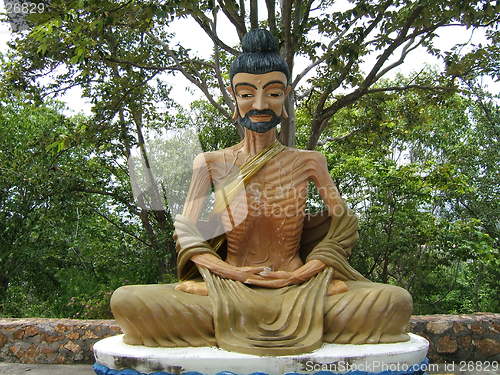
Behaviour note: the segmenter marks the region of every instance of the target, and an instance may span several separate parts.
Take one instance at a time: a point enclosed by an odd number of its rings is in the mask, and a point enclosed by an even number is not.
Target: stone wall
[[[92,345],[100,339],[121,333],[120,329],[113,320],[81,320],[59,319],[0,319],[0,361],[30,363],[49,363],[53,364],[76,363],[93,363]],[[479,313],[471,315],[439,315],[413,316],[409,326],[409,331],[427,338],[430,342],[430,350],[428,356],[431,362],[487,361],[500,360],[500,314]]]
[[[412,316],[409,327],[409,331],[424,337],[429,341],[430,345],[428,357],[431,362],[435,363],[469,361],[500,361],[500,314],[481,313],[470,315],[428,315]]]
[[[92,347],[95,342],[103,338],[121,333],[120,329],[113,320],[83,320],[61,319],[0,319],[0,361],[11,362],[51,364],[90,363],[94,361]]]

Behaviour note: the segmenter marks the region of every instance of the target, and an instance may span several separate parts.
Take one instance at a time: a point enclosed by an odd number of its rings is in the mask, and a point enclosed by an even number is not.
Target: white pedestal
[[[118,370],[127,369],[133,369],[140,373],[148,374],[153,373],[182,374],[186,372],[196,372],[206,375],[212,375],[222,372],[230,372],[240,375],[245,375],[258,372],[273,375],[281,375],[292,372],[297,372],[301,374],[314,374],[320,371],[330,371],[336,374],[342,374],[351,371],[377,374],[382,372],[398,374],[417,374],[422,372],[416,371],[417,366],[425,360],[429,345],[428,340],[410,333],[411,340],[404,343],[353,345],[326,344],[315,351],[299,355],[271,357],[250,355],[227,351],[213,347],[154,348],[124,344],[122,340],[123,335],[106,338],[96,343],[93,348],[96,360],[96,365],[95,369],[98,374],[106,374],[103,368]],[[121,372],[111,372],[116,375]]]

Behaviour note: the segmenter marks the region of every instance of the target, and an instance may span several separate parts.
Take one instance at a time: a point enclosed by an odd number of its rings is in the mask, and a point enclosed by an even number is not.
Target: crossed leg
[[[124,341],[128,344],[136,345],[173,347],[192,346],[216,346],[216,341],[212,313],[212,305],[209,297],[191,294],[175,290],[175,284],[165,284],[161,285],[138,285],[121,287],[114,292],[111,301],[112,312],[125,334]],[[412,299],[407,291],[399,287],[371,282],[347,281],[348,291],[340,294],[325,297],[324,342],[346,344],[385,343],[406,341],[410,338],[405,332],[412,310]]]

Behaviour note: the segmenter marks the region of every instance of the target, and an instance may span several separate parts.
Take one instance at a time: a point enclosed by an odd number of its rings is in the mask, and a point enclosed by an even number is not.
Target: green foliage
[[[216,109],[205,101],[199,100],[192,103],[190,112],[193,119],[192,121],[200,140],[202,147],[204,151],[213,151],[229,147],[239,142],[240,138],[238,134],[235,126],[228,125],[226,120],[222,118]]]
[[[498,189],[498,166],[500,162],[497,127],[500,113],[494,100],[485,96],[440,95],[438,100],[427,91],[399,94],[377,93],[364,98],[351,107],[340,110],[332,120],[333,126],[320,141],[329,162],[331,174],[341,193],[360,216],[360,240],[352,258],[353,265],[371,280],[399,285],[408,289],[413,296],[415,313],[462,313],[478,311],[498,311],[499,276]],[[308,127],[307,109],[299,110],[297,118],[301,120],[298,127],[299,141],[306,142],[300,136],[302,127]],[[396,82],[384,82],[383,85],[398,86],[406,84],[401,76]]]
[[[404,62],[417,47],[422,47],[445,62],[446,67],[428,87],[456,87],[456,78],[468,79],[481,75],[498,75],[498,6],[490,2],[446,0],[396,1],[388,2],[353,0],[341,11],[335,1],[281,3],[275,0],[260,3],[250,8],[248,2],[196,1],[192,0],[146,1],[88,0],[84,1],[51,0],[43,13],[30,14],[28,32],[19,35],[11,44],[13,51],[4,83],[29,91],[32,100],[41,100],[39,77],[49,75],[52,79],[43,85],[43,94],[61,92],[77,84],[84,89],[84,95],[93,101],[97,121],[110,121],[118,110],[133,104],[142,109],[159,95],[165,100],[161,87],[154,84],[154,78],[162,74],[182,76],[199,89],[226,120],[230,120],[232,106],[230,96],[224,95],[229,61],[237,54],[236,47],[226,44],[226,35],[221,35],[220,20],[224,16],[240,39],[252,27],[250,20],[267,12],[267,19],[261,21],[279,40],[282,54],[291,68],[300,66],[294,62],[297,56],[305,57],[312,70],[294,71],[297,80],[294,89],[316,99],[310,108],[311,126],[307,136],[307,148],[314,149],[327,122],[341,109],[362,98],[386,74]],[[214,54],[209,58],[199,57],[191,48],[176,41],[173,22],[189,20],[202,29],[214,44]],[[483,44],[472,45],[467,42],[439,50],[434,44],[441,29],[451,26],[461,26],[460,31],[484,30],[487,37]],[[294,113],[290,111],[290,121],[283,121],[283,140],[292,145],[295,130]],[[289,107],[307,104],[288,102]],[[360,69],[369,60],[371,67]]]
[[[351,260],[354,266],[372,280],[401,285],[413,294],[416,313],[464,313],[478,311],[498,311],[498,282],[499,278],[497,166],[499,162],[497,123],[500,118],[497,106],[487,95],[469,97],[456,94],[435,96],[425,92],[406,92],[402,94],[377,93],[338,113],[333,120],[335,124],[322,138],[322,151],[327,156],[332,176],[343,196],[360,216],[361,238]],[[112,130],[97,132],[83,115],[70,118],[61,115],[62,107],[56,103],[37,107],[12,93],[3,97],[0,107],[0,163],[2,172],[0,176],[0,221],[2,248],[0,256],[0,315],[5,316],[43,316],[93,318],[110,317],[109,300],[112,291],[121,285],[136,283],[172,282],[176,280],[172,273],[166,273],[161,261],[165,255],[149,242],[148,227],[143,225],[144,216],[132,202],[127,171],[117,166],[122,150],[113,140]],[[239,140],[235,128],[223,122],[209,103],[197,101],[189,112],[181,111],[169,120],[169,129],[193,127],[199,130],[200,141],[205,151],[227,147]],[[309,126],[307,108],[298,108],[298,143],[308,141],[300,135]],[[322,204],[316,191],[311,186],[308,209],[312,212],[322,210]],[[162,234],[170,242],[171,227]],[[152,129],[161,127],[151,122]]]
[[[0,316],[41,316],[95,318],[110,317],[109,298],[113,290],[123,284],[154,282],[158,280],[157,255],[140,241],[142,236],[139,224],[127,215],[126,208],[108,195],[86,194],[82,186],[106,186],[109,192],[118,190],[109,173],[98,159],[92,145],[83,135],[85,124],[80,117],[69,119],[60,114],[61,107],[57,105],[37,106],[25,104],[23,96],[0,103],[0,208],[0,240],[2,244],[0,252]],[[117,229],[116,225],[124,225],[137,239]]]
[[[111,291],[122,284],[176,281],[173,270],[175,253],[170,213],[165,210],[149,210],[132,196],[127,160],[137,150],[147,164],[156,160],[145,140],[148,132],[176,129],[194,129],[205,151],[228,147],[240,139],[231,121],[231,97],[224,96],[228,67],[235,51],[216,30],[217,14],[226,14],[241,41],[252,13],[244,9],[245,2],[175,1],[52,0],[44,13],[28,15],[29,29],[12,40],[8,57],[0,56],[0,241],[0,315],[23,316],[109,317],[108,302]],[[489,2],[463,2],[454,0],[381,2],[356,0],[343,12],[332,8],[334,1],[291,2],[288,13],[271,0],[265,4],[276,8],[264,22],[279,39],[282,53],[291,67],[299,54],[315,66],[295,87],[296,111],[290,111],[290,120],[282,124],[285,143],[292,144],[295,121],[298,147],[312,149],[318,146],[327,157],[334,181],[361,218],[361,239],[352,261],[357,268],[375,281],[396,283],[412,291],[417,313],[447,312],[498,311],[498,148],[499,98],[491,98],[477,86],[477,78],[485,74],[498,79],[498,8]],[[171,22],[188,18],[197,23],[218,46],[210,59],[202,58],[176,41]],[[419,45],[445,62],[446,69],[441,72],[423,71],[409,78],[384,81],[382,77],[407,59],[406,55]],[[486,43],[457,45],[441,52],[433,44],[439,29],[455,23],[472,30],[485,30]],[[209,102],[196,101],[188,112],[175,104],[164,76],[181,74],[204,93]],[[92,105],[92,117],[64,117],[62,107],[46,98],[78,85]],[[316,190],[311,186],[307,208],[313,212],[323,209]],[[366,74],[360,67],[369,57],[375,57]]]

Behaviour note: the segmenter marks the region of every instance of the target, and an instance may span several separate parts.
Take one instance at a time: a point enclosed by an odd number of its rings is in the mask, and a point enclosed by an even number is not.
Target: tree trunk
[[[319,140],[322,130],[321,122],[319,119],[315,118],[312,122],[311,127],[311,135],[310,135],[307,147],[308,150],[314,150]]]
[[[258,7],[257,0],[250,0],[250,17],[251,29],[257,29],[258,27]]]
[[[151,186],[151,190],[153,201],[153,207],[150,208],[157,222],[160,229],[165,235],[168,230],[166,211],[161,209],[156,209],[154,202],[158,205],[163,204],[162,198],[152,172],[146,149],[145,141],[142,130],[142,114],[140,110],[136,108],[132,108],[131,111],[136,126],[138,138],[138,142],[144,162],[147,176]],[[140,218],[141,219],[150,238],[153,242],[152,243],[160,254],[165,255],[166,252],[170,250],[167,241],[166,236],[163,241],[158,241],[152,227],[147,214]],[[158,270],[160,274],[164,274],[166,271],[166,259],[162,256],[160,256],[158,260]],[[171,254],[172,258],[176,254]]]

